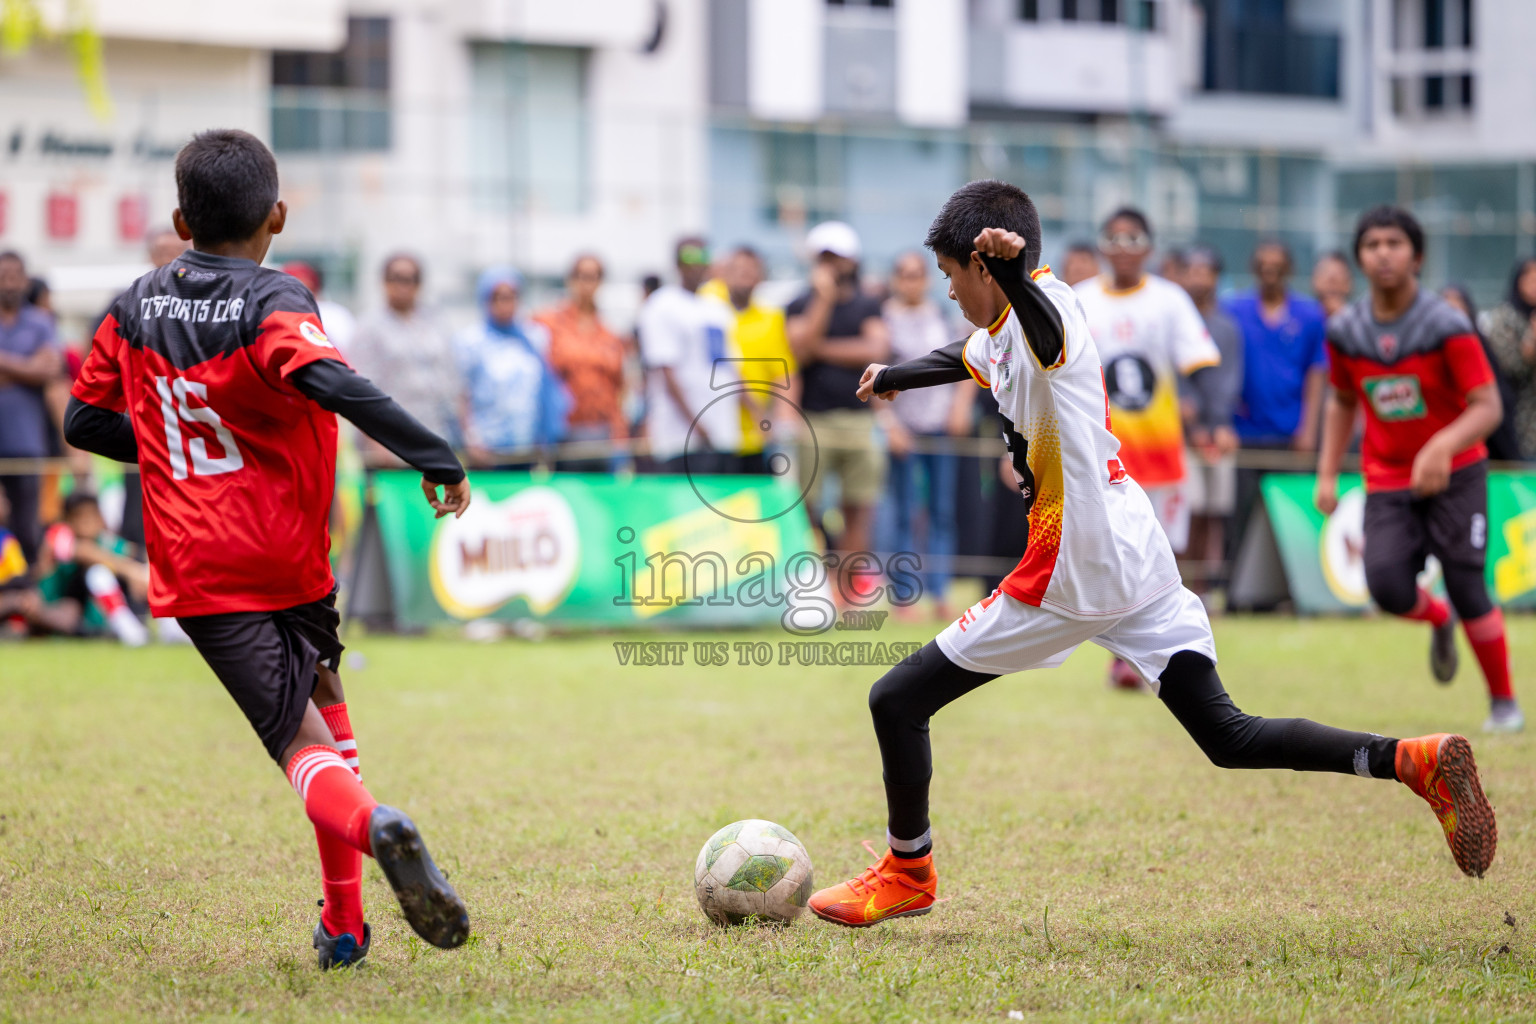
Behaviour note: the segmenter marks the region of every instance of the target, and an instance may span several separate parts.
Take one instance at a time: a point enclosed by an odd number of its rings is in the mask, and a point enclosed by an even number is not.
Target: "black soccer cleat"
[[[316,925],[312,946],[317,950],[319,968],[324,971],[334,968],[348,968],[358,965],[367,955],[371,945],[371,927],[365,923],[363,938],[361,943],[349,932],[333,937],[326,930],[322,921]]]
[[[1452,613],[1443,625],[1433,628],[1430,652],[1430,663],[1433,676],[1440,685],[1449,685],[1458,673],[1459,657],[1456,641],[1456,617]]]
[[[420,937],[437,948],[451,949],[462,945],[471,933],[466,906],[434,863],[414,823],[399,809],[379,805],[372,812],[369,823],[369,834],[372,853],[394,891],[406,920]]]

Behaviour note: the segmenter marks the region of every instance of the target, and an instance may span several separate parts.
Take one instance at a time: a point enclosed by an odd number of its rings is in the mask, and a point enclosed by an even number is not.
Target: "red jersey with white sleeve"
[[[296,370],[318,360],[344,361],[323,330],[314,298],[297,279],[246,260],[193,251],[140,278],[116,301],[94,336],[91,351],[71,393],[83,403],[129,415],[137,442],[144,495],[145,539],[151,566],[149,600],[156,616],[188,616],[283,609],[321,599],[335,587],[329,560],[328,517],[335,483],[337,417],[303,396],[287,378]]]
[[[1026,445],[1025,460],[1033,477],[1027,546],[1020,564],[1002,581],[1001,590],[1020,601],[1078,620],[1121,617],[1181,584],[1173,553],[1144,491],[1126,472],[1119,461],[1120,442],[1112,432],[1102,365],[1083,310],[1073,290],[1043,266],[1030,276],[1057,310],[1065,330],[1060,354],[1049,366],[1041,363],[1010,306],[991,327],[975,331],[964,345],[963,360],[977,382],[992,391],[1000,410]]]
[[[1362,459],[1367,492],[1409,489],[1414,459],[1430,437],[1459,417],[1466,408],[1469,391],[1496,381],[1481,342],[1468,318],[1438,296],[1421,288],[1414,301],[1398,321],[1382,324],[1374,318],[1369,294],[1343,308],[1328,321],[1327,338],[1331,383],[1338,389],[1357,394],[1366,412]],[[1453,456],[1453,472],[1487,457],[1486,446],[1480,441]]]

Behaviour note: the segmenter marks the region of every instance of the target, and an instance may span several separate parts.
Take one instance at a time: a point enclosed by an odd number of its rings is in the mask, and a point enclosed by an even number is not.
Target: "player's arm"
[[[1324,344],[1330,385],[1325,402],[1314,502],[1317,508],[1326,515],[1331,515],[1337,505],[1337,479],[1344,454],[1354,427],[1358,409],[1358,397],[1351,368],[1331,340]]]
[[[918,388],[939,386],[967,380],[971,376],[965,366],[963,354],[967,339],[962,339],[895,366],[873,363],[865,370],[857,392],[859,398],[866,402],[874,395],[888,401],[894,399],[897,392]]]
[[[1046,368],[1054,367],[1063,356],[1065,343],[1065,326],[1055,305],[1040,287],[1031,279],[1024,266],[1024,241],[1016,233],[995,228],[987,228],[975,240],[975,246],[987,270],[1007,298],[1029,345],[1040,365]]]
[[[470,502],[470,486],[464,469],[448,444],[375,386],[338,359],[319,359],[292,370],[287,378],[299,391],[325,409],[343,417],[423,475],[423,489],[439,518],[448,514],[461,515]],[[443,486],[443,499],[437,499],[437,486]]]
[[[1493,373],[1479,338],[1469,331],[1449,338],[1445,343],[1446,363],[1457,386],[1465,393],[1466,408],[1451,422],[1432,435],[1415,457],[1410,480],[1411,489],[1419,497],[1441,493],[1448,485],[1455,455],[1485,440],[1499,425],[1503,417],[1503,405]]]
[[[125,463],[136,464],[139,458],[136,440],[131,421],[128,415],[92,405],[71,394],[64,416],[64,439],[71,447]]]

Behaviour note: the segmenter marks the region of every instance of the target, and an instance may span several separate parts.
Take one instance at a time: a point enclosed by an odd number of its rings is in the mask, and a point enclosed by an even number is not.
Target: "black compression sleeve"
[[[1042,366],[1052,367],[1061,356],[1064,345],[1064,325],[1059,312],[1049,298],[1027,273],[1022,259],[1004,259],[983,255],[984,264],[1010,303],[1028,343]]]
[[[874,392],[878,394],[890,391],[903,391],[917,388],[937,386],[967,380],[970,376],[963,362],[963,351],[966,341],[963,339],[937,349],[925,355],[882,370],[874,381]]]
[[[66,409],[64,425],[65,441],[72,447],[125,463],[137,463],[139,456],[131,421],[128,416],[89,404],[71,395]]]
[[[432,432],[369,381],[338,360],[322,359],[308,364],[294,371],[288,378],[299,391],[325,409],[342,416],[421,473],[430,482],[436,484],[455,484],[467,475],[447,442]]]

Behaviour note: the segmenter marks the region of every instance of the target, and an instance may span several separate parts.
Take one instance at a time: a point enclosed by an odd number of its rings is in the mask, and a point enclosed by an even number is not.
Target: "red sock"
[[[304,801],[306,813],[317,828],[357,850],[371,855],[368,833],[369,818],[377,804],[336,750],[328,746],[312,745],[297,752],[288,764],[287,775],[295,790]]]
[[[317,825],[315,829],[321,865],[324,899],[322,921],[328,933],[334,936],[349,932],[361,941],[364,934],[364,914],[361,881],[363,854],[351,846],[329,835]],[[360,772],[355,742],[345,702],[319,708],[345,762],[360,779]]]
[[[1483,671],[1490,697],[1496,699],[1513,699],[1513,694],[1510,676],[1510,668],[1503,617],[1500,609],[1496,608],[1489,613],[1463,623],[1464,630]]]
[[[350,722],[346,702],[318,708],[334,739],[336,747],[349,767],[360,777],[360,771],[356,741]]]
[[[1420,587],[1417,593],[1417,600],[1413,608],[1402,617],[1407,619],[1427,622],[1436,628],[1443,626],[1449,618],[1450,610],[1446,602],[1436,598]]]

